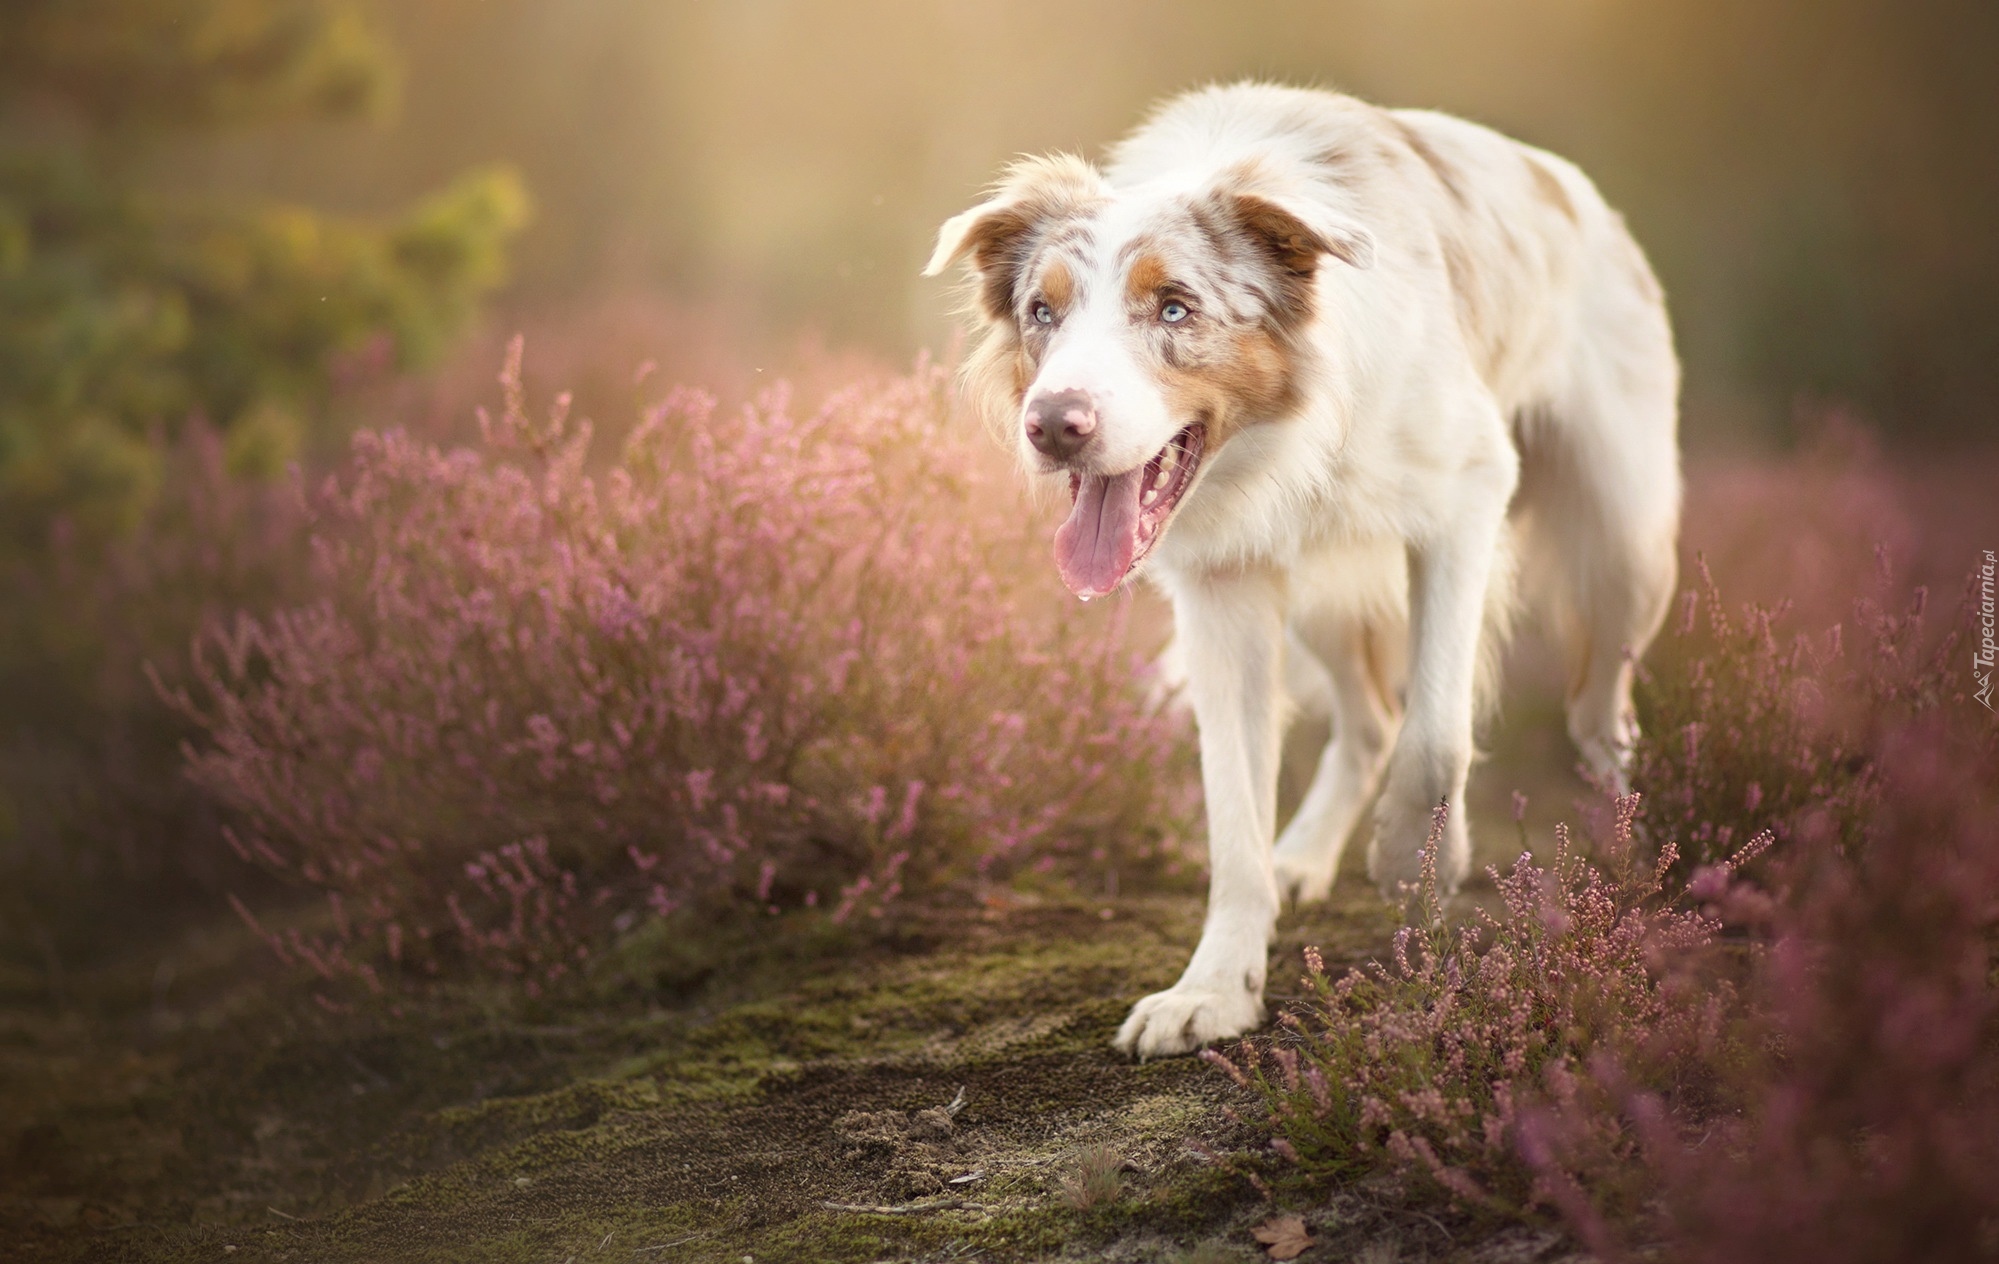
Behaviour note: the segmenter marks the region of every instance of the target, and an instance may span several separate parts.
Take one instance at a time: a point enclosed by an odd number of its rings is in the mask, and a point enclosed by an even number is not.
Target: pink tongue
[[[1058,568],[1065,585],[1076,595],[1086,599],[1112,593],[1130,570],[1137,548],[1140,485],[1144,466],[1114,477],[1087,476],[1082,479],[1071,514],[1055,533],[1054,548]]]

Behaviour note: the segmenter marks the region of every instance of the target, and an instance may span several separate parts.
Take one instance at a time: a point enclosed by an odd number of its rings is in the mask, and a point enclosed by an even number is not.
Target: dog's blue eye
[[[1167,323],[1179,323],[1185,320],[1191,313],[1187,306],[1177,301],[1170,301],[1161,308],[1160,319]]]
[[[1033,305],[1032,316],[1036,323],[1044,325],[1051,325],[1054,321],[1054,315],[1049,305],[1043,302],[1038,302]]]

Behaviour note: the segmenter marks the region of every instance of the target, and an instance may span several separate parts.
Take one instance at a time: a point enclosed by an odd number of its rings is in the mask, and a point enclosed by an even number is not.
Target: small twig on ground
[[[303,1218],[282,1211],[272,1206],[267,1206],[267,1210],[273,1214],[289,1221],[299,1221]]]
[[[896,1205],[869,1205],[826,1202],[822,1205],[828,1209],[847,1212],[892,1215],[909,1214],[958,1209],[984,1212],[988,1210],[986,1206],[961,1199],[946,1199],[932,1202],[911,1203]]]
[[[964,1107],[967,1101],[965,1088],[961,1085],[957,1089],[956,1093],[952,1101],[943,1108],[948,1115],[955,1117]]]
[[[1417,1211],[1415,1214],[1435,1228],[1443,1238],[1447,1246],[1455,1245],[1456,1238],[1444,1224],[1429,1213]]]
[[[710,1235],[708,1231],[703,1231],[659,1244],[634,1249],[635,1254],[654,1252],[663,1250],[688,1243]]]

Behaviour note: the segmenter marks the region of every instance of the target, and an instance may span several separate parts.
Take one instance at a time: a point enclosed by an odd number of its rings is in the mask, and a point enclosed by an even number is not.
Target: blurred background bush
[[[298,453],[337,355],[386,334],[404,366],[430,361],[502,275],[502,249],[526,216],[521,182],[504,167],[432,179],[412,204],[372,219],[341,219],[258,193],[183,186],[157,177],[175,149],[235,132],[380,115],[393,93],[391,54],[356,5],[315,0],[98,0],[64,3],[11,5],[0,50],[0,502],[7,545],[34,548],[53,515],[98,534],[128,525],[159,473],[149,431],[204,415],[226,433],[231,466],[242,472],[276,472]]]

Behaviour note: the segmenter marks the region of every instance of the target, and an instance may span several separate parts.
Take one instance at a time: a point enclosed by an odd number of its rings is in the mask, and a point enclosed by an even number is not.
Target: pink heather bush
[[[1746,989],[1740,1038],[1760,1059],[1714,1070],[1742,1110],[1707,1123],[1699,1137],[1658,1097],[1624,1092],[1626,1115],[1640,1125],[1648,1171],[1665,1213],[1664,1231],[1687,1258],[1713,1262],[1971,1260],[1999,1257],[1999,1005],[1992,954],[1999,928],[1999,774],[1989,715],[1983,735],[1968,735],[1936,717],[1882,734],[1873,750],[1882,796],[1862,847],[1842,847],[1826,823],[1806,827],[1781,869],[1779,899],[1739,891],[1721,902],[1752,922],[1763,943]]]
[[[1643,730],[1632,781],[1645,795],[1644,832],[1680,842],[1679,879],[1766,828],[1782,840],[1809,817],[1835,820],[1852,843],[1879,796],[1868,745],[1879,728],[1940,707],[1969,680],[1952,657],[1958,633],[1928,626],[1924,587],[1896,595],[1896,573],[1959,579],[1971,557],[1958,530],[1922,532],[1903,486],[1866,429],[1837,410],[1799,418],[1812,435],[1800,451],[1787,459],[1709,462],[1690,479],[1686,533],[1697,577],[1640,673],[1639,703]],[[1756,596],[1733,615],[1721,597],[1716,575],[1731,592]]]
[[[1633,784],[1646,794],[1646,825],[1679,843],[1682,854],[1676,877],[1683,883],[1694,868],[1725,855],[1751,834],[1767,829],[1786,838],[1807,809],[1856,824],[1872,794],[1870,767],[1851,746],[1855,739],[1829,719],[1852,672],[1839,624],[1819,636],[1779,636],[1786,611],[1745,606],[1739,621],[1729,615],[1703,558],[1698,563],[1700,586],[1682,593],[1679,618],[1660,647],[1663,665],[1641,671],[1639,695],[1644,734],[1634,757]]]
[[[1608,1075],[1602,1079],[1644,1140],[1646,1168],[1664,1215],[1663,1231],[1691,1258],[1716,1261],[1789,1260],[1978,1259],[1999,1251],[1999,1008],[1993,951],[1999,936],[1999,723],[1969,695],[1977,592],[1969,589],[1954,626],[1927,634],[1920,588],[1902,615],[1888,615],[1867,601],[1855,604],[1860,648],[1823,675],[1828,691],[1818,749],[1840,742],[1841,763],[1815,772],[1854,789],[1797,813],[1757,887],[1697,870],[1690,893],[1749,936],[1754,947],[1737,1025],[1739,1044],[1761,1056],[1707,1072],[1736,1110],[1702,1118]]]
[[[1681,635],[1707,629],[1678,682],[1652,688],[1685,722],[1652,726],[1639,752],[1639,772],[1667,804],[1640,817],[1629,799],[1594,864],[1561,845],[1547,871],[1526,858],[1498,884],[1505,912],[1450,928],[1431,888],[1419,891],[1424,930],[1403,932],[1393,961],[1329,981],[1310,955],[1315,1002],[1285,1017],[1285,1032],[1218,1064],[1265,1101],[1274,1146],[1307,1182],[1385,1171],[1487,1212],[1553,1208],[1600,1258],[1663,1241],[1677,1258],[1711,1261],[1973,1259],[1999,1255],[1999,1056],[1999,723],[1970,697],[1969,600],[1955,628],[1927,629],[1920,589],[1897,615],[1864,601],[1855,606],[1856,635],[1784,640],[1778,615],[1750,608],[1741,624],[1727,620],[1706,576]],[[1657,850],[1645,881],[1627,879],[1646,850],[1641,818]],[[1684,879],[1677,852],[1684,841],[1698,860]]]
[[[1697,874],[1691,892],[1710,914],[1749,934],[1749,954],[1724,1027],[1726,1058],[1693,1049],[1693,1079],[1662,1090],[1614,1055],[1591,1063],[1589,1077],[1550,1094],[1523,1119],[1521,1154],[1585,1242],[1604,1258],[1619,1258],[1635,1240],[1670,1243],[1673,1258],[1718,1262],[1781,1261],[1975,1260],[1999,1255],[1999,996],[1993,951],[1999,936],[1999,741],[1985,715],[1934,714],[1879,731],[1868,749],[1879,792],[1858,843],[1845,842],[1830,815],[1810,819],[1769,866],[1766,888],[1711,870]],[[1647,1190],[1648,1216],[1622,1215],[1603,1157],[1603,1135],[1625,1138],[1624,1180]]]
[[[1730,994],[1726,988],[1695,991],[1691,979],[1658,966],[1711,945],[1720,927],[1710,916],[1661,905],[1662,881],[1673,860],[1670,845],[1652,872],[1639,882],[1618,883],[1582,858],[1560,826],[1551,861],[1545,868],[1523,853],[1508,874],[1491,872],[1502,902],[1497,915],[1481,909],[1467,925],[1447,923],[1432,864],[1444,814],[1440,809],[1415,897],[1416,926],[1398,932],[1390,965],[1372,964],[1331,979],[1315,950],[1307,950],[1309,1002],[1283,1015],[1275,1039],[1245,1041],[1234,1060],[1212,1050],[1204,1056],[1266,1103],[1275,1151],[1309,1174],[1344,1179],[1381,1170],[1480,1210],[1517,1213],[1564,1197],[1518,1158],[1524,1109],[1550,1091],[1574,1091],[1594,1058],[1711,1047],[1721,1038]],[[1613,1129],[1594,1137],[1606,1164],[1628,1161],[1632,1143]],[[1636,796],[1617,803],[1618,840],[1629,846]],[[1669,1056],[1650,1068],[1667,1080],[1678,1070]]]
[[[1781,844],[1809,822],[1834,829],[1843,845],[1857,845],[1882,794],[1871,746],[1882,729],[1963,701],[1969,676],[1960,665],[1961,629],[1938,634],[1926,621],[1927,591],[1917,587],[1896,613],[1870,597],[1851,602],[1849,621],[1811,632],[1795,631],[1798,621],[1788,607],[1744,606],[1738,619],[1729,615],[1704,558],[1697,561],[1700,586],[1682,594],[1679,619],[1660,643],[1654,666],[1641,670],[1639,696],[1644,733],[1635,753],[1632,783],[1646,795],[1645,826],[1653,836],[1676,839],[1682,856],[1674,875],[1682,883],[1700,866],[1728,856],[1747,836],[1769,830]],[[1885,596],[1893,591],[1886,550],[1876,550],[1877,589]]]
[[[650,410],[607,470],[588,467],[589,424],[569,426],[564,399],[542,423],[525,411],[517,343],[504,372],[505,410],[482,421],[483,450],[437,450],[398,432],[357,435],[351,471],[312,493],[315,598],[290,609],[213,626],[194,648],[194,686],[177,697],[207,737],[190,755],[191,776],[236,817],[232,840],[242,855],[325,891],[336,925],[328,935],[277,942],[329,980],[381,988],[384,973],[434,972],[460,958],[540,988],[578,967],[609,936],[680,909],[820,909],[837,919],[878,912],[906,888],[1032,872],[1072,877],[1176,871],[1194,802],[1185,734],[1144,707],[1136,666],[1103,615],[1054,601],[1042,529],[980,447],[949,430],[937,371],[844,392],[811,417],[796,414],[781,391],[730,417],[686,391]]]

